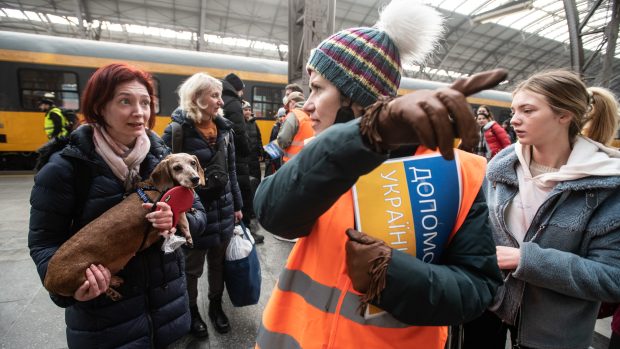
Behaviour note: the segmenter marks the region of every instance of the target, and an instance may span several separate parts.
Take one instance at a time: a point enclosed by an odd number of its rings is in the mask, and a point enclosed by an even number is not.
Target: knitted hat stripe
[[[339,42],[333,41],[331,46],[335,46],[337,50],[331,50],[328,48],[323,52],[334,60],[340,62],[351,62],[348,66],[341,67],[349,73],[359,74],[364,79],[357,79],[365,85],[368,89],[372,91],[377,95],[384,94],[389,95],[398,88],[395,82],[384,74],[382,68],[376,64],[363,58],[363,53],[358,54],[349,47],[343,45]],[[371,73],[364,69],[359,69],[358,66],[361,66],[372,71]]]
[[[307,64],[308,70],[313,70],[320,74],[326,79],[334,84],[340,91],[344,95],[351,98],[355,102],[359,103],[361,106],[365,107],[375,102],[380,94],[367,88],[366,85],[360,83],[360,78],[351,79],[352,77],[348,71],[344,70],[342,65],[333,60],[322,51],[314,49]]]
[[[328,45],[334,42],[339,42],[343,46],[351,48],[354,48],[356,55],[362,55],[367,60],[371,57],[373,65],[385,67],[382,71],[391,78],[394,78],[397,74],[399,76],[400,64],[395,62],[398,58],[394,59],[395,51],[377,44],[377,40],[364,33],[360,33],[363,37],[351,35],[335,35],[325,40],[324,44]]]
[[[321,50],[327,51],[334,45],[339,46],[339,49],[345,50],[349,57],[342,57],[347,61],[354,61],[361,57],[367,63],[378,68],[384,76],[380,78],[389,80],[389,83],[397,79],[399,75],[399,68],[390,66],[387,64],[385,53],[382,51],[377,51],[375,47],[369,50],[369,45],[364,39],[358,40],[359,39],[350,40],[349,37],[344,38],[335,38],[326,42],[325,46],[327,46]],[[337,62],[341,60],[331,55]]]
[[[385,95],[393,96],[397,94],[393,83],[383,84],[377,80],[378,73],[370,66],[362,64],[358,61],[358,64],[345,66],[337,62],[341,62],[337,59],[333,59],[325,52],[317,50],[316,54],[322,54],[316,58],[326,57],[322,60],[327,60],[336,64],[329,67],[333,70],[338,68],[338,74],[332,73],[333,78],[328,77],[325,71],[325,64],[314,64],[315,59],[311,59],[308,64],[309,67],[320,73],[329,80],[336,85],[334,79],[340,79],[349,80],[338,87],[342,90],[349,85],[364,89],[374,98],[373,103],[378,96]]]
[[[375,52],[382,55],[391,66],[392,69],[399,70],[400,68],[400,60],[397,54],[398,54],[396,50],[389,50],[387,55],[385,55],[385,49],[383,44],[378,41],[376,37],[371,37],[367,32],[362,30],[362,28],[354,28],[351,32],[358,34],[362,38],[373,48]]]

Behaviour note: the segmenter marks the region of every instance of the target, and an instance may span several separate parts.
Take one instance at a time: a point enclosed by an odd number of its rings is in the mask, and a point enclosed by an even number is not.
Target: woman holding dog
[[[197,156],[205,172],[207,186],[196,190],[207,212],[208,224],[203,237],[194,238],[194,248],[185,250],[187,285],[192,317],[191,332],[197,337],[208,337],[207,327],[199,312],[197,301],[198,289],[197,285],[204,268],[205,256],[208,264],[209,304],[208,315],[215,329],[220,333],[227,333],[230,329],[229,321],[222,308],[222,299],[224,288],[224,268],[225,252],[232,235],[235,223],[242,219],[241,211],[243,203],[236,175],[235,160],[235,151],[232,131],[232,123],[220,115],[219,111],[223,104],[222,97],[222,82],[205,73],[196,73],[185,81],[179,88],[180,107],[172,113],[173,123],[167,127],[162,138],[171,147]],[[172,143],[178,140],[180,147]]]
[[[97,70],[89,80],[83,93],[81,110],[88,124],[77,129],[70,136],[67,144],[56,143],[57,150],[52,149],[48,159],[36,176],[30,199],[32,205],[28,240],[30,252],[42,280],[45,278],[48,262],[60,246],[81,228],[121,201],[125,195],[134,191],[137,183],[148,178],[155,167],[169,152],[162,140],[151,129],[155,122],[153,89],[150,74],[124,64],[110,64]],[[110,286],[111,275],[105,265],[92,265],[85,272],[86,280],[71,298],[50,294],[53,301],[65,310],[68,346],[79,348],[110,347],[165,347],[189,331],[190,319],[186,290],[182,251],[166,254],[161,251],[161,243],[157,243],[136,254],[118,274],[125,282],[115,289],[124,297],[114,302],[104,294]],[[173,233],[173,213],[166,203],[157,203],[161,210],[150,212],[153,204],[144,204],[144,215],[165,237]],[[191,231],[203,231],[206,225],[206,217],[200,201],[196,198],[193,212],[187,214]],[[114,229],[115,222],[110,222],[110,229]]]

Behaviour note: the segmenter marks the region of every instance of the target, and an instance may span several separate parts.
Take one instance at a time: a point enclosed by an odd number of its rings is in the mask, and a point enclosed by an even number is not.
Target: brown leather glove
[[[380,295],[381,291],[385,288],[387,273],[387,267],[391,259],[392,249],[382,241],[350,228],[345,232],[349,238],[345,246],[347,271],[355,290],[365,294],[362,298],[362,303],[366,304],[371,300]]]
[[[385,98],[381,98],[374,104],[368,107],[365,114],[362,118],[361,129],[362,135],[366,136],[369,143],[381,151],[391,150],[403,145],[421,144],[431,149],[439,148],[443,157],[449,160],[454,159],[453,144],[454,138],[461,137],[461,149],[470,150],[477,144],[479,127],[465,97],[495,86],[507,78],[507,71],[503,69],[497,69],[472,75],[467,78],[460,78],[449,87],[440,88],[434,91],[426,90],[419,90],[390,101]]]

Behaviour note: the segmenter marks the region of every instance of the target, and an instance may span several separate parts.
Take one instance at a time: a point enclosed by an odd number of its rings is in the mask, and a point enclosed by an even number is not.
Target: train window
[[[37,110],[37,104],[40,99],[46,97],[54,100],[59,107],[77,110],[79,106],[78,78],[76,73],[63,71],[32,69],[20,69],[18,72],[18,79],[22,108],[29,110]]]
[[[282,87],[254,86],[253,89],[252,107],[255,117],[259,117],[272,119],[275,118],[277,111],[282,105]]]

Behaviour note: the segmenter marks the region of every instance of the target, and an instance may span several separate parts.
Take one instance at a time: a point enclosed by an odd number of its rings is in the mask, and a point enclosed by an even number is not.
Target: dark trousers
[[[489,311],[485,311],[480,317],[463,325],[463,349],[476,349],[480,348],[491,349],[506,349],[507,331],[510,331],[512,348],[528,349],[528,347],[520,346],[516,345],[517,341],[518,333],[517,327],[509,325],[504,322],[493,313]]]
[[[612,332],[611,339],[610,337],[609,349],[620,349],[620,334],[615,332]]]
[[[205,255],[206,257],[208,272],[208,281],[209,287],[208,296],[209,300],[221,298],[224,290],[224,262],[226,249],[231,239],[227,239],[217,246],[207,249],[185,249],[186,276],[190,307],[197,305],[198,285],[198,279],[202,276],[204,269]]]

